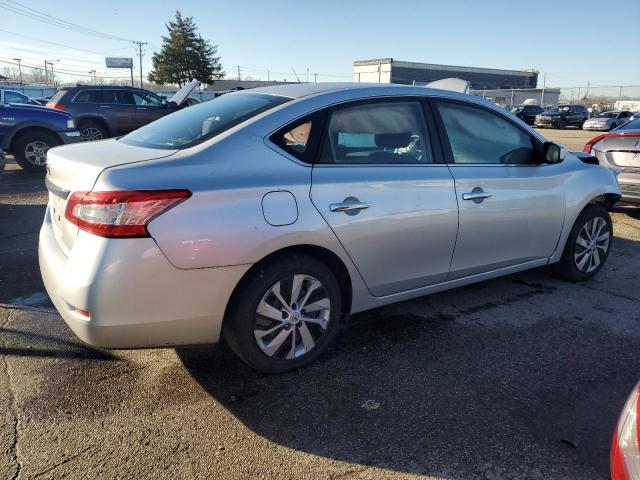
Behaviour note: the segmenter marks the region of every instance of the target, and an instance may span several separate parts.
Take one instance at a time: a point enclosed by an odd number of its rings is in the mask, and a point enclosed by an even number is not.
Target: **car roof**
[[[323,82],[319,83],[302,83],[296,84],[276,85],[265,87],[261,87],[244,90],[244,92],[251,93],[259,93],[275,95],[295,99],[321,93],[327,93],[340,90],[372,89],[378,93],[383,94],[392,92],[395,89],[410,89],[415,88],[417,93],[424,94],[429,91],[434,92],[435,90],[420,86],[412,86],[396,84],[364,83],[365,82]]]
[[[137,87],[128,86],[108,85],[85,85],[80,84],[70,87],[64,87],[60,90],[83,89],[92,89],[99,90],[103,89],[116,90],[142,90]]]

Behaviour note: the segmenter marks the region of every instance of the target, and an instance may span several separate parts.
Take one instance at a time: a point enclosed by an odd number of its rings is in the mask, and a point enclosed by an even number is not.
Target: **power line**
[[[24,6],[12,0],[1,1],[0,5],[9,11],[47,24],[86,35],[116,41],[132,41],[128,39],[72,23],[51,15],[29,7]]]
[[[1,29],[0,28],[0,32],[6,33],[41,42],[63,47],[68,48],[74,49],[78,51],[100,55],[109,55],[105,52],[99,52],[88,50],[65,44],[54,42],[47,40],[45,40],[35,37]]]

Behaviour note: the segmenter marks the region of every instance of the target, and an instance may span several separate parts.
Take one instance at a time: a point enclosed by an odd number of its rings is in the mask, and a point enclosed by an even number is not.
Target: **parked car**
[[[0,179],[1,179],[4,173],[5,166],[6,164],[6,160],[4,152],[0,147]]]
[[[84,141],[96,140],[123,135],[151,122],[179,110],[191,91],[198,85],[192,82],[178,92],[168,100],[162,98],[152,92],[142,89],[124,86],[101,86],[81,85],[62,89],[47,103],[47,107],[68,112],[75,118]],[[180,93],[180,103],[175,100]],[[184,95],[185,88],[189,91]]]
[[[519,118],[529,125],[533,125],[535,121],[536,116],[544,111],[543,107],[536,105],[521,105],[510,108],[510,111]]]
[[[629,118],[629,122],[630,121],[640,118],[640,112],[633,112]]]
[[[629,203],[640,204],[640,119],[636,119],[621,126],[606,134],[600,135],[589,141],[582,151],[596,156],[601,164],[618,172],[618,180],[622,194],[622,201]]]
[[[0,148],[14,156],[18,164],[24,169],[30,172],[44,172],[46,168],[46,159],[49,148],[63,144],[73,143],[80,140],[80,135],[76,128],[75,122],[69,114],[63,112],[53,111],[44,107],[12,104],[13,105],[0,105]]]
[[[638,421],[640,417],[640,405],[638,402],[640,391],[640,383],[633,389],[622,410],[616,427],[613,436],[610,454],[610,472],[611,480],[635,480],[640,478],[640,460],[638,426]]]
[[[584,105],[573,105],[565,104],[563,105],[559,105],[551,110],[547,110],[537,115],[535,118],[534,126],[540,128],[550,127],[557,128],[565,128],[569,126],[575,126],[581,129],[583,124],[589,117],[589,113],[587,109]]]
[[[192,106],[201,103],[200,100],[197,99],[193,97],[189,97],[185,100],[184,104],[187,106]]]
[[[0,105],[7,105],[12,103],[21,104],[40,105],[40,103],[26,95],[12,90],[0,89]]]
[[[609,131],[628,122],[633,113],[626,111],[609,111],[600,113],[584,122],[583,129],[590,130]]]
[[[584,154],[584,161],[544,138],[505,111],[478,97],[418,86],[313,83],[267,87],[228,94],[175,113],[117,139],[52,150],[48,176],[49,204],[40,235],[39,257],[44,283],[52,301],[72,330],[85,342],[104,347],[144,347],[218,342],[221,335],[244,362],[264,372],[280,372],[307,365],[325,350],[348,314],[551,263],[556,274],[572,281],[588,280],[602,268],[609,254],[612,226],[608,211],[621,195],[614,175]]]

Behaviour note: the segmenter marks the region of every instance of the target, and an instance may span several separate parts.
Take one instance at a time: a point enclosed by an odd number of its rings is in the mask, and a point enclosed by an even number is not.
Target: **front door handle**
[[[477,204],[482,202],[486,199],[491,197],[493,194],[483,191],[483,189],[479,187],[475,187],[471,192],[462,194],[462,200],[470,200]]]
[[[349,198],[342,202],[338,203],[330,204],[330,212],[345,212],[352,215],[358,213],[358,211],[370,208],[371,204],[357,200],[353,200]]]

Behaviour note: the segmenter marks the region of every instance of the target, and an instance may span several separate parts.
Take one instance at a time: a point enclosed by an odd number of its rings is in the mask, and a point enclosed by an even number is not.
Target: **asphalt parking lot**
[[[0,182],[0,467],[0,478],[78,478],[371,479],[386,478],[491,479],[608,479],[608,448],[619,411],[640,373],[640,208],[619,206],[613,214],[615,238],[608,264],[593,280],[575,285],[551,278],[544,269],[521,273],[357,315],[344,328],[331,353],[307,369],[280,376],[263,376],[243,366],[225,346],[134,351],[105,351],[86,346],[74,337],[50,305],[40,279],[37,264],[37,234],[47,201],[43,179],[11,166]],[[542,134],[572,149],[580,149],[595,132],[545,130]]]

